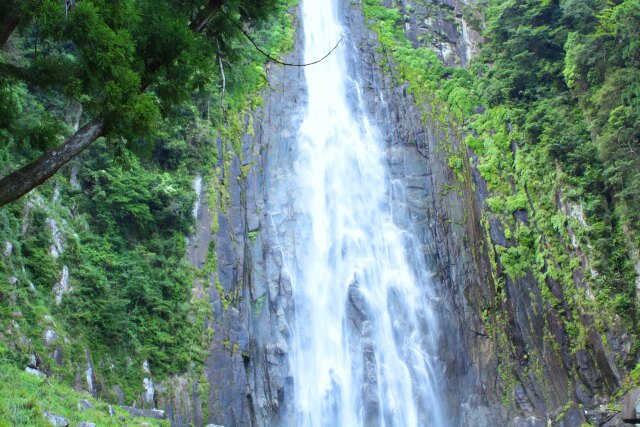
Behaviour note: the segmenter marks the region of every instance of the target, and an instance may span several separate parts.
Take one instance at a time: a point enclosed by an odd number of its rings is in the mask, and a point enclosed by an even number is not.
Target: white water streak
[[[298,187],[295,259],[284,262],[297,267],[291,269],[296,316],[291,355],[298,426],[444,426],[432,363],[437,323],[428,304],[428,279],[418,255],[415,242],[394,224],[389,199],[389,182],[383,145],[376,128],[370,124],[364,112],[358,84],[348,79],[344,44],[321,63],[304,69],[308,90],[308,102],[304,120],[299,131],[295,177]],[[335,1],[304,0],[302,8],[305,31],[305,61],[310,62],[328,52],[343,31],[338,22]],[[352,298],[361,298],[364,313],[360,319],[349,305]],[[348,99],[347,86],[356,94],[354,99]]]

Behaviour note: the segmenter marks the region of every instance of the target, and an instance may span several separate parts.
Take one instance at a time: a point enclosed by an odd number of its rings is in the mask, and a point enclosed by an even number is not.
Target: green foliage
[[[581,233],[591,244],[592,265],[599,274],[591,279],[601,302],[627,318],[632,329],[636,328],[633,281],[633,273],[630,268],[628,243],[637,246],[640,202],[638,175],[640,158],[635,154],[640,134],[637,96],[640,73],[634,65],[636,36],[638,25],[638,1],[628,0],[617,5],[598,1],[580,2],[513,3],[506,1],[494,1],[488,11],[488,41],[479,59],[493,64],[486,75],[478,80],[478,85],[491,108],[475,120],[471,127],[481,136],[472,138],[473,148],[482,158],[478,168],[492,190],[501,192],[514,205],[503,207],[508,211],[526,208],[525,193],[532,195],[539,230],[560,254],[568,239],[566,225],[554,226],[548,223],[549,214],[557,209],[556,201],[548,196],[566,189],[570,201],[585,207],[586,221],[591,225]],[[525,189],[511,197],[511,190],[500,183],[505,173]],[[500,120],[489,119],[493,110],[506,107],[513,113]],[[509,143],[493,149],[496,138],[507,124],[513,129],[502,137]],[[505,156],[510,156],[513,143],[519,147],[515,165],[504,163]],[[561,169],[550,167],[556,163]],[[630,235],[625,243],[624,234]]]
[[[400,83],[406,84],[449,157],[446,162],[461,184],[471,173],[469,163],[458,161],[474,155],[473,165],[486,182],[490,195],[486,200],[482,220],[488,245],[496,298],[483,307],[483,321],[499,353],[509,354],[513,351],[505,330],[509,320],[503,315],[507,286],[522,286],[524,277],[535,278],[539,289],[531,289],[531,298],[541,295],[545,310],[554,310],[563,321],[572,352],[585,347],[588,333],[582,321],[585,312],[594,316],[596,329],[604,336],[615,314],[622,318],[633,337],[638,335],[637,301],[631,255],[640,246],[640,145],[640,73],[638,65],[640,14],[639,0],[608,2],[601,0],[574,1],[490,0],[485,11],[484,45],[468,70],[450,70],[438,62],[435,53],[423,47],[414,48],[405,38],[399,8],[385,9],[378,0],[366,0],[363,11],[379,37],[380,50],[391,65],[383,64]],[[499,368],[506,402],[510,400],[514,376],[508,359],[500,361]],[[464,129],[465,139],[455,150],[449,134],[456,124]],[[491,241],[491,235],[504,232],[503,247]],[[533,367],[539,356],[532,346],[529,356]],[[562,290],[562,304],[554,296],[558,285]],[[547,330],[551,348],[558,345]]]
[[[0,104],[0,129],[7,129],[14,134],[22,130],[19,140],[37,148],[56,145],[72,133],[62,125],[62,116],[50,116],[46,107],[36,120],[20,123],[20,93],[26,84],[37,98],[50,97],[64,104],[78,103],[86,117],[102,116],[107,122],[106,136],[117,143],[124,139],[128,148],[135,148],[142,138],[147,138],[163,128],[158,125],[161,117],[175,118],[191,105],[193,93],[208,95],[219,90],[216,72],[220,61],[227,67],[234,66],[234,72],[227,72],[228,87],[234,89],[228,99],[230,108],[238,112],[239,92],[245,97],[264,81],[263,58],[249,44],[237,27],[252,26],[255,39],[275,56],[292,45],[291,17],[285,11],[295,3],[290,0],[236,0],[224,2],[224,14],[219,11],[207,19],[207,28],[195,31],[188,24],[203,17],[206,2],[178,1],[122,0],[114,1],[90,0],[77,2],[14,0],[4,3],[0,11],[0,23],[14,12],[18,12],[21,36],[12,35],[9,54],[0,57],[0,91],[3,95]]]
[[[506,202],[505,207],[507,211],[512,213],[517,211],[522,210],[526,211],[528,207],[528,201],[525,193],[519,193],[508,197]]]
[[[187,237],[194,229],[192,180],[195,173],[204,175],[214,220],[229,204],[230,166],[233,156],[241,156],[243,139],[252,123],[246,123],[247,113],[262,102],[256,93],[265,87],[264,59],[229,20],[251,23],[250,33],[274,57],[292,47],[293,19],[287,11],[295,2],[284,0],[260,2],[241,0],[225,3],[227,16],[216,16],[213,25],[221,30],[215,36],[191,34],[184,18],[198,12],[190,2],[82,1],[65,14],[61,2],[44,0],[23,15],[22,32],[11,39],[12,50],[0,58],[0,88],[0,171],[4,174],[71,134],[76,111],[105,116],[109,122],[108,137],[90,147],[75,165],[77,182],[72,185],[62,175],[21,200],[0,209],[0,331],[0,363],[23,368],[30,354],[38,354],[53,376],[74,383],[78,369],[85,369],[85,348],[91,351],[99,381],[106,389],[118,383],[129,402],[142,392],[142,362],[147,359],[155,381],[177,374],[199,375],[212,330],[204,330],[205,317],[210,316],[210,301],[192,296],[192,286],[203,286],[203,275],[216,284],[226,308],[231,302],[218,281],[215,243],[210,244],[204,269],[198,272],[186,261]],[[60,367],[51,359],[42,338],[46,328],[55,329],[64,361]],[[29,425],[41,422],[41,410],[29,414],[19,401],[5,418],[0,402],[0,419],[27,419]],[[70,289],[56,305],[52,289],[60,280],[63,266],[68,268]],[[54,405],[47,408],[78,421],[71,409]],[[54,258],[54,226],[62,243]],[[227,80],[222,94],[222,74],[216,56],[221,59]],[[11,254],[3,255],[6,243],[12,246]],[[147,83],[151,90],[143,93],[139,88]],[[37,43],[38,59],[33,55]]]

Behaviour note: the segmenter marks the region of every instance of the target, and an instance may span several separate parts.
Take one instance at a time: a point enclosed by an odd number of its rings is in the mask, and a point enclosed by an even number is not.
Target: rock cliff
[[[510,425],[543,426],[550,420],[562,426],[581,426],[587,419],[583,408],[596,407],[619,387],[623,374],[620,363],[629,357],[630,348],[623,328],[613,322],[597,329],[595,313],[583,310],[571,321],[583,330],[583,346],[569,349],[565,309],[568,301],[562,287],[549,278],[546,285],[559,304],[552,305],[541,295],[544,291],[530,272],[515,280],[505,274],[495,246],[509,247],[510,241],[500,218],[484,209],[488,193],[487,186],[474,164],[474,153],[466,148],[462,182],[450,166],[446,146],[458,147],[464,135],[453,123],[435,123],[414,100],[403,83],[396,80],[393,59],[380,52],[376,34],[368,28],[360,1],[343,1],[340,13],[347,33],[341,48],[349,51],[351,71],[363,89],[369,113],[384,135],[392,179],[404,182],[406,191],[394,187],[392,199],[408,213],[397,218],[398,225],[418,236],[427,265],[434,275],[441,326],[439,359],[446,367],[447,387],[443,399],[452,409],[451,425],[476,426]],[[201,421],[230,426],[294,425],[295,410],[291,405],[292,382],[287,359],[293,309],[292,291],[280,250],[295,243],[287,233],[288,225],[296,219],[292,201],[295,195],[287,183],[293,167],[292,151],[301,107],[306,103],[303,70],[272,65],[268,70],[269,90],[264,93],[264,106],[245,122],[244,156],[233,161],[230,209],[218,218],[219,231],[211,233],[211,220],[206,201],[200,204],[198,233],[192,247],[191,260],[197,265],[205,262],[206,250],[213,241],[218,254],[218,286],[209,287],[214,310],[211,320],[215,330],[205,376],[211,387],[207,398],[208,416]],[[435,48],[445,64],[465,66],[481,42],[478,33],[471,28],[478,15],[473,5],[454,0],[431,2],[403,0],[399,6],[406,17],[405,34],[414,45]],[[589,292],[584,277],[587,260],[572,273],[576,289]],[[526,211],[514,211],[513,221],[535,228]],[[295,50],[285,60],[300,63],[301,31],[297,31]],[[558,196],[558,210],[570,214],[572,209]],[[566,248],[580,257],[580,246]],[[590,422],[602,412],[594,411]]]

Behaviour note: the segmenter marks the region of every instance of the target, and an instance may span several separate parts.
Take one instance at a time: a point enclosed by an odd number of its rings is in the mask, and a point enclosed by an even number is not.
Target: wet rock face
[[[393,203],[397,205],[393,212],[405,212],[395,218],[397,224],[417,237],[434,285],[436,304],[440,321],[438,335],[439,358],[447,380],[442,400],[449,408],[452,425],[477,425],[479,419],[487,425],[506,425],[506,417],[497,396],[491,396],[486,390],[496,383],[497,367],[491,353],[492,349],[477,309],[480,301],[493,295],[489,284],[482,280],[482,269],[489,270],[489,262],[474,260],[474,253],[483,242],[474,240],[474,234],[480,236],[479,224],[473,220],[478,208],[470,201],[459,197],[449,189],[456,181],[439,146],[444,137],[433,130],[437,128],[422,120],[423,113],[406,93],[406,88],[393,81],[393,76],[383,74],[380,67],[386,60],[377,53],[376,37],[366,27],[360,5],[344,2],[342,12],[349,36],[357,50],[353,52],[351,64],[364,90],[369,112],[379,127],[387,147]]]
[[[410,231],[420,239],[424,255],[438,290],[441,325],[440,346],[448,380],[445,396],[453,416],[452,425],[477,425],[478,414],[484,414],[487,425],[513,425],[516,418],[524,425],[546,425],[549,418],[563,425],[580,425],[585,416],[580,410],[559,414],[568,401],[580,402],[588,407],[598,404],[597,398],[615,389],[621,378],[611,350],[596,331],[593,318],[585,312],[578,315],[586,336],[585,349],[572,353],[569,348],[569,340],[560,312],[543,301],[537,280],[530,274],[516,280],[505,277],[504,298],[497,301],[488,242],[509,247],[503,224],[497,218],[488,216],[488,231],[480,224],[482,204],[488,196],[485,183],[476,169],[470,166],[466,183],[459,183],[449,169],[442,145],[451,142],[455,149],[462,135],[447,123],[431,123],[415,105],[403,86],[393,82],[393,64],[389,64],[391,76],[382,74],[378,65],[387,61],[377,53],[375,39],[366,29],[358,2],[344,2],[342,11],[349,36],[358,51],[351,64],[365,90],[366,102],[386,141],[391,179],[405,184],[391,187],[394,203],[408,207],[407,214],[396,218],[398,225]],[[417,45],[434,47],[432,43],[418,36],[419,32],[445,32],[450,43],[466,48],[453,51],[458,60],[444,59],[449,64],[464,64],[474,49],[458,27],[434,24],[434,15],[428,11],[438,1],[419,7],[420,1],[402,0],[402,8],[408,18],[404,33]],[[499,338],[508,342],[510,354],[503,358],[508,363],[500,367],[511,374],[516,385],[507,386],[499,373],[500,349],[485,330],[483,307],[496,306],[505,320],[500,326]],[[606,340],[623,358],[627,356],[623,331],[612,327]],[[550,280],[547,285],[558,301],[566,304],[562,288]],[[457,12],[468,6],[461,2],[448,0],[439,5]],[[500,403],[507,392],[517,407],[508,410]],[[526,211],[518,211],[513,214],[516,221],[529,225]],[[588,287],[578,269],[574,279],[576,288]],[[421,28],[419,24],[427,14],[432,22]],[[437,132],[448,125],[449,135]],[[554,337],[551,343],[544,330]]]
[[[518,383],[507,392],[499,373],[498,347],[491,341],[482,318],[487,302],[497,300],[480,208],[487,195],[486,184],[474,168],[460,193],[451,190],[457,183],[441,145],[445,138],[434,124],[423,120],[423,114],[403,87],[381,71],[386,60],[377,51],[376,35],[367,29],[360,0],[343,1],[340,12],[347,35],[343,41],[352,73],[357,76],[371,120],[376,123],[385,142],[391,183],[390,192],[398,226],[416,236],[434,286],[440,323],[438,363],[447,379],[441,400],[450,408],[452,426],[546,426],[549,413],[567,403],[567,395],[586,406],[595,404],[594,396],[617,382],[614,361],[596,333],[587,335],[593,352],[570,354],[561,318],[556,313],[546,310],[534,279],[528,275],[515,283],[508,280],[502,309],[508,322],[504,334],[515,354],[508,355]],[[191,241],[189,259],[195,267],[204,265],[208,245],[213,240],[218,254],[218,286],[209,286],[209,297],[214,310],[208,323],[215,330],[206,364],[207,396],[198,395],[196,386],[183,388],[182,406],[168,401],[164,406],[172,419],[197,425],[254,426],[296,425],[288,357],[294,307],[291,283],[280,250],[295,244],[290,232],[296,194],[289,178],[294,166],[293,149],[305,99],[304,69],[270,66],[268,73],[270,91],[264,94],[264,106],[253,115],[253,132],[246,133],[242,160],[233,160],[229,210],[218,217],[219,230],[214,234],[205,193],[196,208],[198,231]],[[424,43],[426,33],[440,32],[440,53],[448,64],[466,64],[479,39],[468,30],[462,11],[466,6],[458,0],[429,4],[420,0],[402,1],[408,20],[405,31],[414,44]],[[366,411],[374,420],[380,405],[375,395],[375,359],[370,348],[368,311],[360,298],[357,282],[349,288],[348,315],[353,327],[360,330]],[[495,243],[508,245],[501,222],[489,217],[488,232]],[[289,62],[301,62],[301,31],[297,31],[296,50],[285,59]],[[584,414],[577,411],[565,414],[563,426],[578,425]],[[535,374],[528,355],[535,348],[545,367]],[[545,323],[559,348],[558,353],[539,335]],[[549,288],[558,300],[563,301],[562,289],[549,282]],[[517,407],[507,410],[501,402],[506,392]],[[252,165],[245,179],[239,179],[241,166]],[[206,402],[206,415],[202,414],[200,402]],[[625,344],[611,337],[621,349]]]
[[[204,194],[195,211],[198,221],[197,235],[190,240],[189,260],[196,267],[204,266],[208,244],[213,241],[217,250],[219,286],[209,286],[209,296],[213,309],[209,324],[214,330],[205,373],[209,388],[209,396],[196,396],[206,403],[208,417],[191,415],[199,404],[194,403],[192,408],[178,408],[170,401],[166,406],[172,409],[171,418],[197,425],[251,426],[286,425],[288,414],[293,413],[290,399],[292,385],[287,356],[293,304],[291,283],[283,266],[279,245],[293,245],[286,232],[291,227],[292,189],[284,185],[293,168],[292,147],[295,142],[295,130],[300,118],[292,115],[303,101],[305,92],[303,70],[299,68],[271,66],[268,73],[270,90],[264,94],[264,106],[253,115],[254,129],[245,136],[242,160],[234,159],[231,163],[230,208],[217,218],[219,226],[217,233],[211,231],[211,214]],[[301,52],[295,51],[285,59],[289,62],[302,62]],[[245,179],[239,179],[241,167],[246,167],[251,164]],[[298,31],[297,47],[303,45]]]
[[[264,106],[253,117],[255,137],[245,136],[243,165],[254,163],[245,180],[233,181],[230,210],[218,218],[220,226],[217,234],[212,236],[206,200],[199,204],[199,227],[189,256],[193,265],[203,265],[209,241],[214,238],[218,254],[218,275],[225,297],[219,294],[220,288],[210,287],[213,308],[212,325],[215,331],[205,373],[211,388],[207,402],[209,416],[204,422],[233,426],[258,425],[295,425],[291,379],[288,364],[288,347],[294,306],[291,286],[281,255],[281,246],[290,247],[295,243],[286,230],[292,229],[294,189],[289,178],[294,164],[293,147],[305,97],[303,69],[272,66],[269,70],[270,91],[264,95]],[[465,313],[464,291],[471,277],[477,277],[469,250],[463,242],[465,228],[459,224],[464,217],[465,206],[442,190],[454,178],[437,152],[438,136],[421,122],[422,113],[402,88],[382,73],[375,35],[366,28],[360,3],[344,1],[340,12],[348,35],[344,41],[352,71],[358,78],[371,119],[377,124],[387,147],[391,179],[393,203],[399,206],[397,224],[417,236],[428,267],[433,273],[441,321],[439,363],[449,380],[442,400],[449,406],[461,405],[460,390],[464,391],[464,404],[470,414],[481,414],[487,425],[497,425],[492,418],[501,411],[489,411],[486,400],[481,397],[484,382],[496,381],[482,369],[492,364],[481,356],[489,350],[481,321]],[[355,282],[349,292],[349,317],[362,338],[365,410],[374,420],[379,409],[376,393],[367,393],[376,387],[375,362],[367,329],[370,322]],[[463,415],[454,409],[452,425],[463,423]],[[296,51],[286,59],[290,62],[301,62],[301,52]],[[474,341],[477,353],[467,352],[469,336]],[[222,301],[230,295],[235,296],[227,308]],[[233,164],[235,174],[239,177],[240,161]],[[297,49],[303,45],[298,31]]]

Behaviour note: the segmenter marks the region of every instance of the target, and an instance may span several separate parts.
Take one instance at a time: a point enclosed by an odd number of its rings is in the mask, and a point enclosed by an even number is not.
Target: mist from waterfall
[[[303,121],[298,131],[297,156],[294,173],[296,192],[295,208],[296,214],[295,249],[283,262],[292,280],[295,303],[295,324],[290,344],[290,353],[295,399],[295,426],[446,426],[446,412],[439,401],[440,376],[435,361],[438,324],[431,309],[430,280],[419,251],[419,246],[411,234],[395,225],[391,189],[405,184],[392,181],[389,176],[384,144],[375,125],[367,119],[358,82],[348,75],[347,56],[351,52],[346,39],[335,52],[319,64],[303,68],[309,93]],[[304,60],[310,62],[326,54],[344,32],[339,23],[337,0],[303,0]]]

